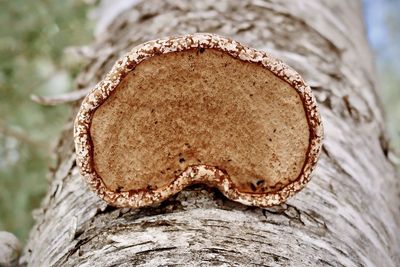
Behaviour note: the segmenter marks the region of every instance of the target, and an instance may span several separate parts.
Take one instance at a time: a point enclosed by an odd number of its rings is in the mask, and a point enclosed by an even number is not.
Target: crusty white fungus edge
[[[205,33],[199,33],[183,36],[166,38],[147,42],[135,47],[119,60],[115,64],[110,72],[93,89],[85,98],[82,103],[74,124],[74,137],[78,167],[82,176],[93,191],[100,197],[111,205],[118,207],[131,207],[136,208],[156,204],[179,192],[189,185],[196,183],[203,183],[217,188],[228,198],[246,205],[265,207],[276,205],[283,203],[290,197],[303,188],[310,179],[310,175],[315,166],[322,147],[323,129],[316,101],[310,88],[298,73],[281,61],[264,52],[258,51],[241,44],[234,40],[213,34]],[[108,97],[128,73],[134,70],[136,65],[145,60],[161,54],[201,48],[210,48],[219,50],[243,61],[260,64],[293,87],[298,93],[302,101],[309,125],[310,135],[309,147],[302,171],[298,178],[278,191],[263,193],[247,193],[238,191],[227,174],[212,166],[200,165],[189,167],[182,173],[168,186],[151,190],[146,189],[122,192],[116,192],[108,189],[93,167],[92,150],[90,135],[90,125],[94,112]]]

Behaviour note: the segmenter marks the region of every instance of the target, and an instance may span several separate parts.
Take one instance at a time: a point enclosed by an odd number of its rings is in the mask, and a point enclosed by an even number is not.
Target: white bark
[[[3,267],[9,267],[16,266],[18,265],[18,261],[19,255],[21,251],[21,245],[18,239],[11,233],[3,231],[0,231],[0,266]]]
[[[305,1],[279,0],[165,1],[149,0],[139,2],[111,20],[102,20],[103,30],[95,44],[83,51],[90,63],[79,76],[78,85],[85,88],[97,82],[121,54],[136,44],[163,36],[197,32],[213,32],[230,37],[256,48],[266,50],[295,68],[310,83],[319,102],[326,134],[323,152],[312,180],[305,189],[280,207],[265,209],[247,207],[227,200],[218,192],[198,186],[186,190],[157,207],[134,210],[113,208],[108,206],[88,190],[79,175],[75,163],[72,136],[72,122],[68,123],[57,148],[58,162],[49,190],[40,210],[35,213],[36,224],[33,228],[21,262],[30,266],[162,266],[168,265],[201,266],[399,266],[400,241],[399,180],[394,167],[389,160],[382,107],[379,99],[372,59],[365,37],[360,1],[309,0]],[[104,18],[108,12],[99,12]]]

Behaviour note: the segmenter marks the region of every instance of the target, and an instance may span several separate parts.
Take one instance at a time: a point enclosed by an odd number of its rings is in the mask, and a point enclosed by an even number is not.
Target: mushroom
[[[218,188],[229,199],[248,205],[264,207],[280,204],[305,186],[316,163],[321,149],[323,133],[319,112],[310,88],[296,71],[266,53],[250,48],[231,39],[212,34],[194,34],[155,40],[139,45],[119,60],[105,77],[84,99],[75,121],[74,131],[77,161],[81,174],[96,193],[109,204],[119,207],[140,207],[158,203],[179,192],[189,185],[199,183]]]

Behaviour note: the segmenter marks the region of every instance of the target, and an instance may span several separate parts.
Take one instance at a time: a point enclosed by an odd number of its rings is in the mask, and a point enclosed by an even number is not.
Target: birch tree
[[[228,200],[216,190],[200,186],[192,186],[156,206],[138,209],[116,208],[109,206],[90,191],[79,175],[75,160],[72,129],[79,102],[75,104],[70,120],[66,124],[56,149],[57,165],[52,172],[48,192],[40,208],[34,212],[35,224],[20,260],[20,264],[33,266],[399,266],[400,244],[399,179],[390,157],[383,110],[376,81],[373,60],[365,35],[361,1],[338,1],[318,0],[304,1],[274,0],[168,1],[146,0],[148,1],[103,2],[96,11],[96,39],[94,43],[78,50],[88,63],[78,76],[76,83],[78,91],[72,97],[79,98],[99,81],[119,57],[134,46],[149,40],[167,36],[199,32],[209,32],[227,36],[258,49],[267,51],[296,69],[311,86],[319,105],[325,130],[325,139],[322,154],[311,181],[302,191],[282,205],[270,208],[249,207]]]

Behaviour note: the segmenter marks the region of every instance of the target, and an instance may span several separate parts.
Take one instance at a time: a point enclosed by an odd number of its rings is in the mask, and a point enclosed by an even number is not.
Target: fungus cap
[[[309,180],[321,149],[323,132],[319,112],[310,88],[296,71],[266,53],[245,46],[231,39],[212,34],[194,34],[151,41],[134,48],[116,63],[112,69],[84,99],[75,121],[74,133],[77,161],[81,174],[92,189],[109,204],[120,207],[138,207],[156,204],[177,193],[190,184],[200,183],[217,188],[229,199],[245,204],[264,207],[280,204],[304,187]]]

